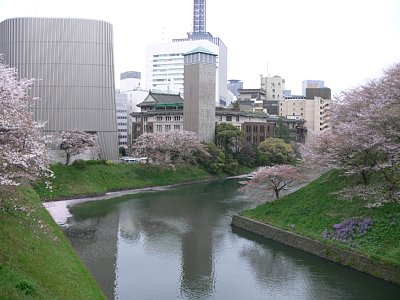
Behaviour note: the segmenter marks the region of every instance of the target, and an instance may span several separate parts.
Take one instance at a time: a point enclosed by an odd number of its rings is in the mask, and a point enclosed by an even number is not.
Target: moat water
[[[70,242],[99,283],[109,299],[278,299],[400,299],[400,287],[371,276],[309,254],[231,227],[230,223],[232,215],[246,209],[254,207],[255,203],[249,202],[244,195],[238,192],[238,178],[180,186],[162,191],[138,193],[101,201],[92,201],[74,205],[70,211],[71,215],[62,225]]]

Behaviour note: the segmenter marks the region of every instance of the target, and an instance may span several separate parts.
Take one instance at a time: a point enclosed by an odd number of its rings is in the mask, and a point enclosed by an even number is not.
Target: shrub
[[[78,169],[82,169],[86,168],[87,164],[88,163],[84,160],[77,160],[73,161],[72,165],[76,168]]]
[[[22,280],[16,285],[16,289],[17,289],[21,291],[27,296],[34,296],[34,295],[36,292],[36,290],[32,283],[26,280]]]

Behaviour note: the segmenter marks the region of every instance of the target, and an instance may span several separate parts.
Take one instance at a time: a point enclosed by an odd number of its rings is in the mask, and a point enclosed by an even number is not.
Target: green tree
[[[238,167],[239,169],[239,164],[234,158],[232,155],[227,155],[225,158],[224,172],[229,175],[237,175]]]
[[[283,139],[277,138],[268,138],[260,144],[258,148],[264,164],[287,164],[294,163],[295,159],[295,153],[292,146],[284,141]]]
[[[250,145],[245,145],[241,148],[239,153],[237,153],[236,158],[237,158],[240,165],[245,165],[249,167],[254,167],[259,165],[260,161],[260,155],[257,147],[254,143]]]
[[[283,139],[286,143],[290,143],[291,139],[290,138],[290,132],[289,128],[285,125],[283,117],[279,117],[276,124],[274,132],[274,137],[277,138]]]
[[[216,144],[219,148],[224,150],[225,155],[229,153],[238,153],[241,147],[244,135],[242,131],[231,123],[224,123],[216,124]]]
[[[224,171],[225,163],[225,155],[222,150],[217,147],[214,143],[208,143],[205,145],[205,149],[209,155],[205,155],[201,153],[198,153],[200,163],[204,166],[207,171],[213,174],[218,174]]]

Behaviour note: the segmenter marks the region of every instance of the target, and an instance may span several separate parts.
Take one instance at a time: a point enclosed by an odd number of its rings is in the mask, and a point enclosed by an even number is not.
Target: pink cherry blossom
[[[46,137],[43,132],[44,123],[34,120],[30,108],[34,105],[37,98],[28,96],[28,92],[32,84],[33,80],[24,79],[18,78],[16,70],[3,64],[0,55],[0,185],[18,185],[24,182],[24,180],[34,180],[41,176],[53,174],[47,167],[49,162],[49,157],[46,146]]]

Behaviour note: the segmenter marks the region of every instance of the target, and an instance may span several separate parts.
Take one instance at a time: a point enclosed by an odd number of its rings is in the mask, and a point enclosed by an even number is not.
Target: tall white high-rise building
[[[189,52],[196,48],[201,47],[217,55],[216,76],[216,93],[215,100],[216,106],[227,107],[229,103],[227,84],[227,48],[220,38],[214,37],[209,33],[205,31],[206,25],[205,0],[194,0],[194,5],[193,18],[194,22],[193,27],[193,32],[189,33],[187,38],[178,39],[174,39],[170,42],[156,43],[147,45],[146,54],[145,87],[149,89],[172,93],[180,93],[184,99],[184,54]]]

